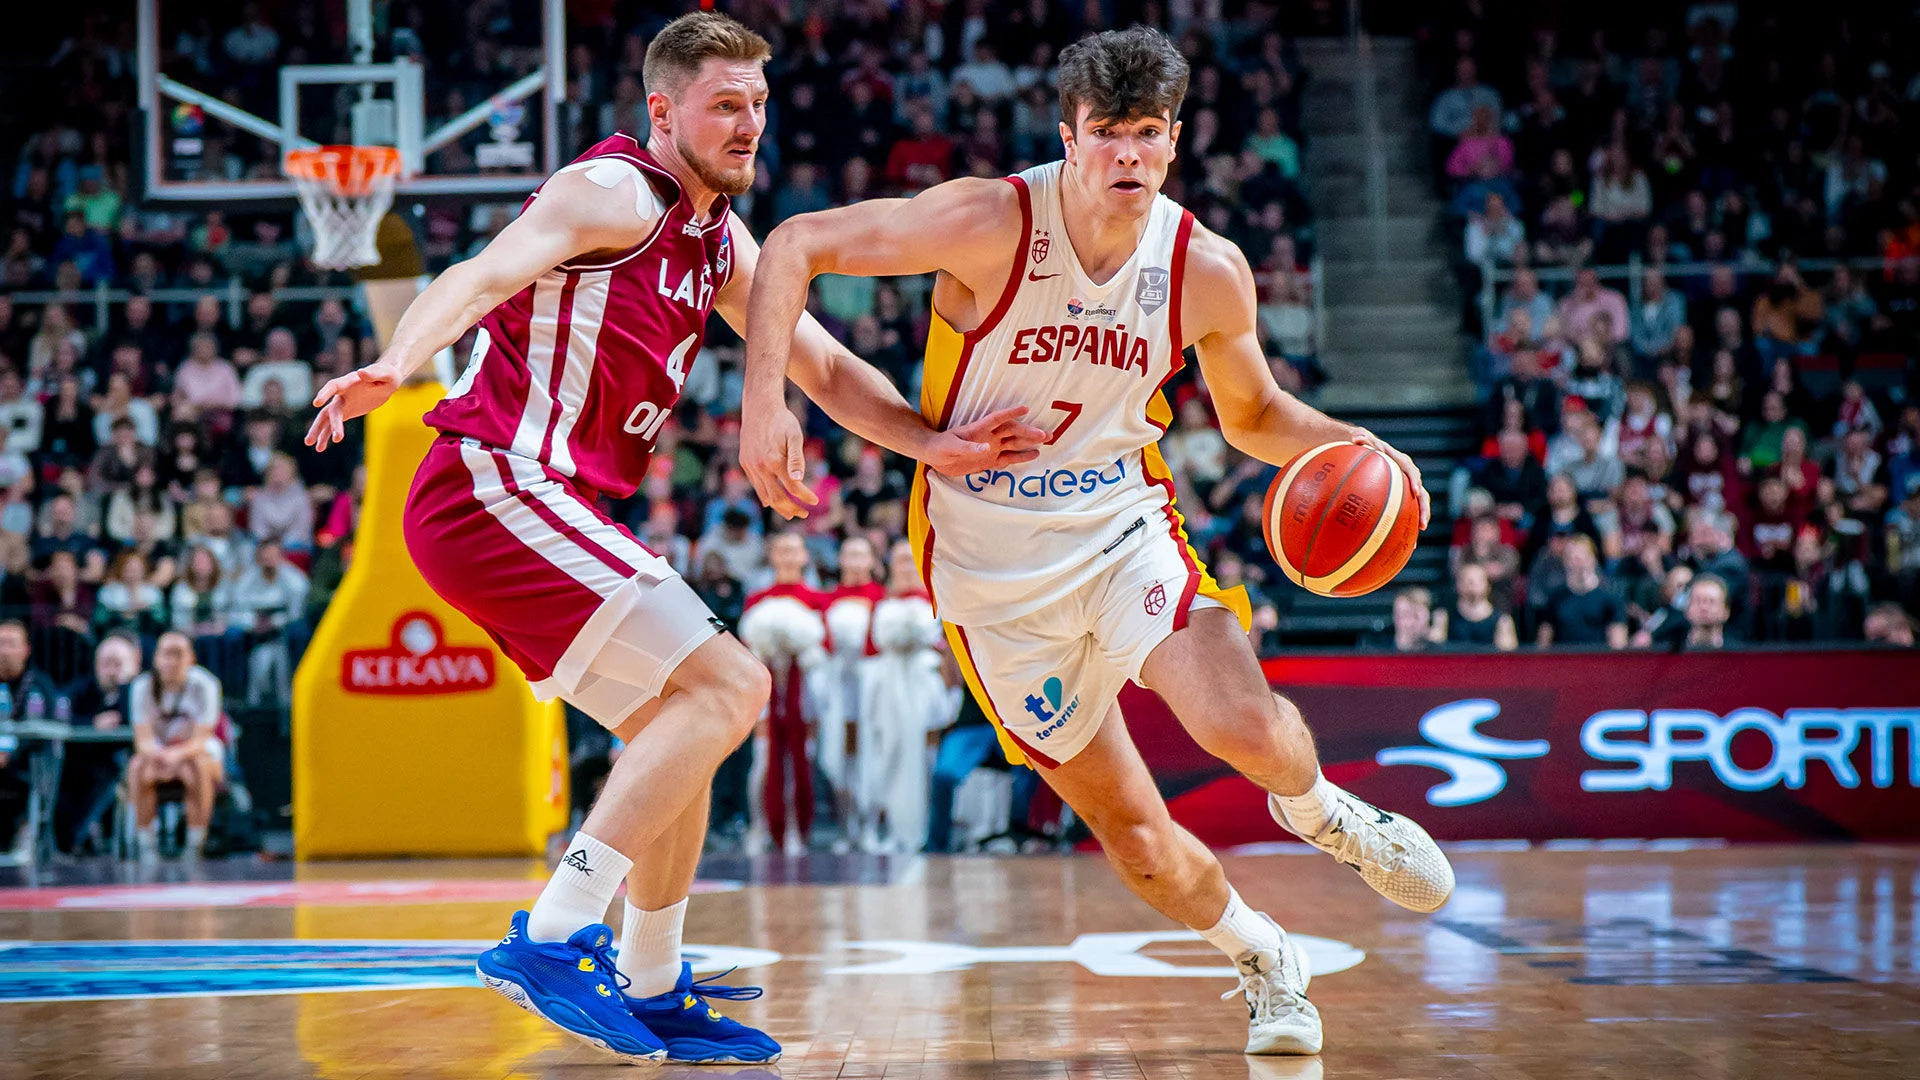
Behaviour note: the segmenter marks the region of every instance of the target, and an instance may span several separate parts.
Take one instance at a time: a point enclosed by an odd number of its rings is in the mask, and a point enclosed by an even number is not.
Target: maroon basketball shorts
[[[405,541],[422,576],[439,595],[478,624],[525,673],[540,701],[560,697],[611,729],[661,692],[679,663],[721,628],[711,612],[664,558],[642,546],[626,528],[608,519],[563,476],[533,459],[445,435],[433,444],[416,474],[404,515]]]

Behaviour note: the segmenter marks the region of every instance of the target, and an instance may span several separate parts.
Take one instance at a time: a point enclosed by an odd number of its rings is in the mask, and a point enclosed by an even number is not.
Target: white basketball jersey
[[[1168,509],[1174,488],[1154,445],[1171,418],[1159,389],[1181,364],[1180,291],[1193,217],[1165,196],[1156,197],[1134,255],[1105,282],[1095,283],[1083,270],[1068,238],[1062,211],[1063,162],[1055,161],[1008,178],[1020,191],[1027,233],[999,302],[978,329],[961,335],[934,313],[927,350],[922,412],[941,430],[964,425],[1000,409],[1025,405],[1028,421],[1055,433],[1034,462],[955,478],[923,469],[915,485],[911,529],[940,617],[962,625],[983,625],[1028,614],[1067,594],[1124,554],[1145,530],[1170,531],[1184,544],[1179,518]]]

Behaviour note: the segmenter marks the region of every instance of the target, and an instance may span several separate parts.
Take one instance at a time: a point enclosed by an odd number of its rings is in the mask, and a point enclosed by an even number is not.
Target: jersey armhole
[[[1032,238],[1033,215],[1030,187],[1023,176],[1014,175],[1003,178],[1017,190],[1021,214],[1021,233],[1010,273],[996,304],[984,321],[961,336],[970,342],[983,338],[994,329],[1005,316],[1018,292],[1021,278],[1025,271]]]
[[[1183,209],[1173,246],[1169,303],[1169,333],[1172,351],[1170,374],[1179,372],[1185,365],[1184,355],[1186,344],[1182,322],[1182,295],[1188,250],[1195,219],[1191,211]]]

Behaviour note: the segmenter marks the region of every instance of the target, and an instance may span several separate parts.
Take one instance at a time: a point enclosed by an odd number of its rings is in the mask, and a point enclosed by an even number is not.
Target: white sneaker
[[[1304,950],[1282,931],[1279,950],[1257,950],[1242,955],[1235,962],[1241,973],[1238,986],[1222,995],[1223,1000],[1243,994],[1249,1010],[1249,1039],[1244,1053],[1251,1055],[1312,1055],[1321,1052],[1323,1038],[1321,1021],[1315,1006],[1304,996],[1310,980],[1310,969]]]
[[[808,854],[808,846],[798,833],[794,831],[788,831],[784,839],[783,846],[783,854],[788,857],[799,857]]]
[[[1370,887],[1398,905],[1417,912],[1430,913],[1444,905],[1454,889],[1455,877],[1448,860],[1424,829],[1400,814],[1382,810],[1340,790],[1327,823],[1316,835],[1308,835],[1290,823],[1277,797],[1269,795],[1269,810],[1279,825],[1360,873]]]

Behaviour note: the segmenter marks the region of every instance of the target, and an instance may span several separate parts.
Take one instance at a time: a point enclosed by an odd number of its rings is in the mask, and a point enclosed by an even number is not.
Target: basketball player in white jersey
[[[749,304],[742,460],[764,500],[789,517],[815,502],[803,482],[799,430],[781,405],[792,331],[814,274],[892,275],[937,273],[921,410],[936,427],[963,423],[1013,405],[1053,433],[1034,462],[959,476],[917,475],[910,528],[934,602],[971,688],[998,727],[1010,757],[1030,761],[1088,824],[1128,887],[1161,912],[1198,931],[1236,962],[1251,1018],[1248,1053],[1317,1053],[1323,1039],[1303,953],[1270,918],[1245,906],[1209,850],[1173,822],[1118,714],[1115,696],[1128,678],[1159,692],[1198,743],[1265,789],[1276,822],[1357,870],[1373,889],[1416,912],[1437,910],[1454,888],[1451,867],[1423,829],[1344,793],[1320,775],[1313,741],[1296,707],[1271,691],[1244,631],[1250,617],[1244,590],[1221,591],[1188,546],[1169,474],[1154,445],[1172,417],[1159,390],[1193,344],[1228,442],[1274,465],[1320,443],[1353,440],[1391,455],[1427,504],[1412,462],[1365,431],[1327,417],[1278,389],[1258,344],[1254,280],[1242,252],[1158,193],[1175,152],[1188,67],[1171,41],[1148,29],[1089,36],[1061,53],[1058,76],[1065,158],[1009,178],[952,180],[908,200],[877,200],[793,218],[768,237]]]
[[[696,981],[680,955],[686,900],[705,837],[709,782],[720,762],[745,738],[767,701],[768,675],[664,561],[598,510],[599,495],[630,496],[647,474],[655,439],[677,398],[711,312],[742,328],[758,247],[727,201],[752,186],[755,150],[765,125],[767,42],[727,16],[703,12],[677,18],[653,37],[646,58],[650,141],[615,132],[543,184],[518,217],[477,255],[447,270],[412,302],[380,359],[323,387],[307,441],[319,450],[340,438],[345,421],[375,409],[436,353],[479,324],[470,367],[426,420],[442,432],[417,473],[405,514],[408,547],[417,568],[440,595],[483,627],[528,676],[538,697],[566,699],[627,741],[602,793],[531,912],[516,913],[507,937],[478,960],[485,984],[584,1040],[634,1060],[765,1063],[779,1058],[779,1044],[702,1003],[756,997],[760,991]],[[788,324],[797,378],[842,425],[883,446],[958,473],[1029,459],[1038,433],[1007,412],[978,427],[932,431],[883,375],[845,351],[810,319]],[[623,879],[629,890],[617,961],[604,916]]]

